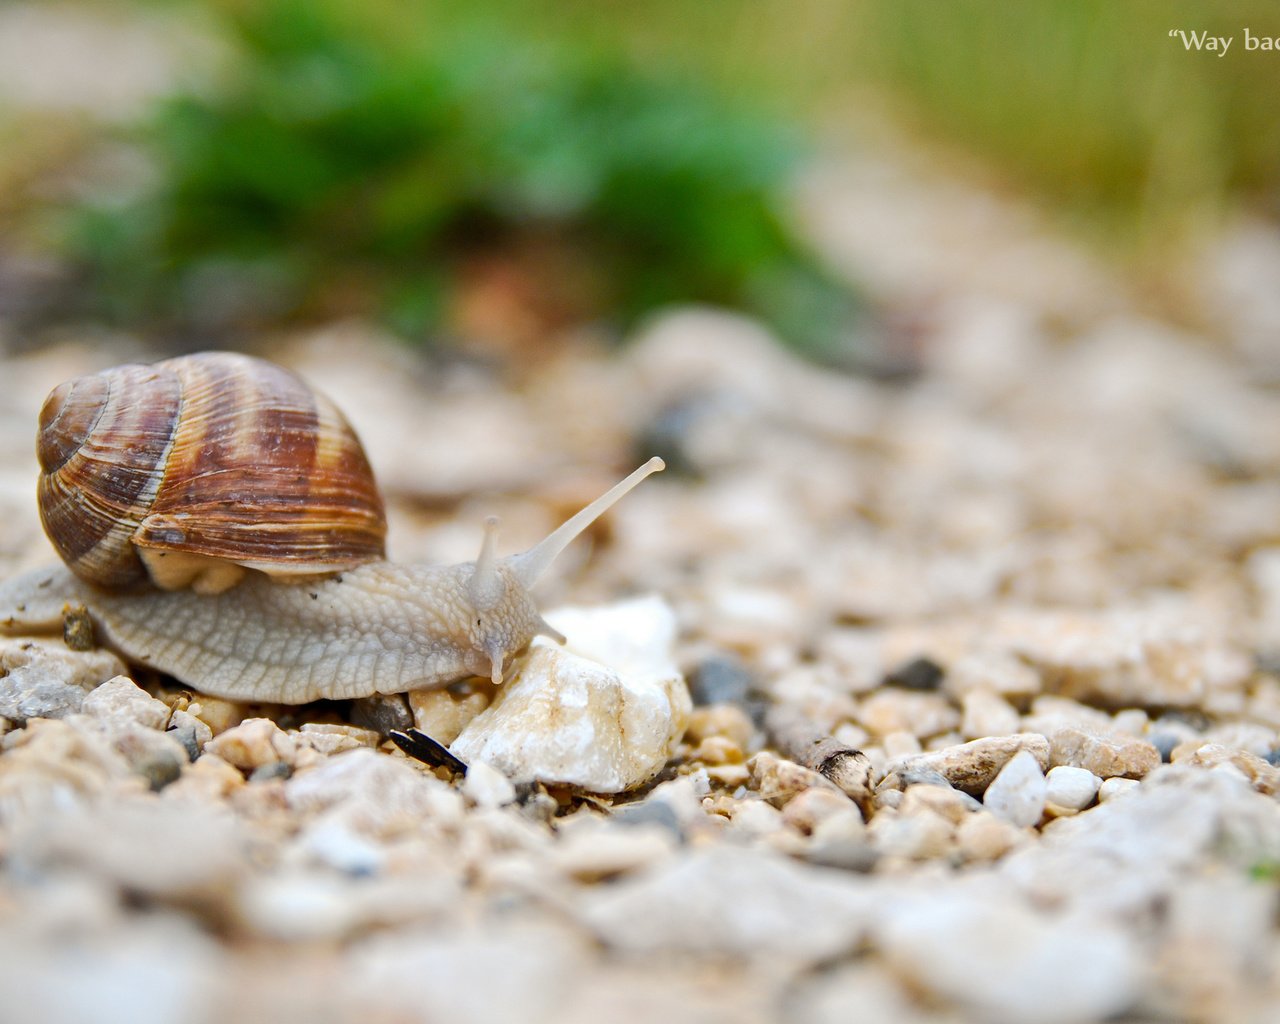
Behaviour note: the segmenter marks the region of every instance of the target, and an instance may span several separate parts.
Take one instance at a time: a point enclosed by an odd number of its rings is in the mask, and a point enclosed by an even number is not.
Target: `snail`
[[[665,467],[653,458],[523,553],[498,557],[496,516],[487,518],[478,559],[454,565],[401,565],[386,560],[384,507],[359,440],[335,407],[282,367],[244,355],[208,352],[146,365],[130,364],[62,384],[51,393],[40,413],[38,498],[42,521],[64,565],[30,572],[0,584],[0,633],[60,630],[66,609],[84,606],[105,643],[135,662],[157,669],[208,695],[248,701],[296,704],[436,687],[476,674],[500,684],[506,663],[538,634],[565,641],[541,616],[528,590],[575,538],[645,477]]]

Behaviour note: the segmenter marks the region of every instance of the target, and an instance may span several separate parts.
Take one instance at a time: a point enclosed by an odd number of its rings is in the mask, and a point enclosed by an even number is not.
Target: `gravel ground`
[[[1277,881],[1280,877],[1280,410],[1275,339],[1280,243],[1258,224],[1227,232],[1189,269],[1189,301],[1214,324],[1208,338],[1148,320],[1107,270],[1054,237],[1030,212],[898,161],[860,160],[815,172],[798,207],[830,257],[867,281],[893,326],[882,345],[921,372],[888,384],[821,371],[788,356],[754,323],[708,309],[671,312],[612,354],[572,338],[514,377],[472,363],[428,364],[358,323],[263,343],[332,396],[360,430],[390,504],[393,558],[450,562],[473,558],[484,514],[502,515],[504,550],[523,549],[647,454],[663,454],[671,469],[630,496],[539,585],[541,602],[610,610],[624,596],[660,594],[679,626],[670,656],[690,687],[692,710],[670,697],[675,733],[659,775],[622,793],[589,794],[565,785],[516,785],[481,761],[463,781],[402,754],[375,709],[338,702],[294,708],[210,700],[98,650],[73,652],[59,639],[0,638],[0,1017],[9,1021],[431,1020],[905,1022],[1274,1021],[1280,1003]],[[45,391],[67,376],[145,354],[130,342],[85,333],[0,362],[0,577],[50,561],[33,505],[31,435]],[[480,687],[470,700],[418,699],[397,723],[456,732],[490,699]]]

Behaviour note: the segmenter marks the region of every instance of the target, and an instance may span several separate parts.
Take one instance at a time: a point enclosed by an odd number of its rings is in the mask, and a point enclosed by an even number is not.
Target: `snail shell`
[[[63,383],[49,395],[40,414],[37,452],[41,470],[37,494],[42,522],[59,555],[77,576],[101,587],[124,588],[150,579],[164,589],[225,590],[250,567],[278,577],[309,576],[339,571],[384,557],[385,511],[364,451],[338,409],[291,373],[266,361],[231,353],[201,353],[148,365],[126,365]]]

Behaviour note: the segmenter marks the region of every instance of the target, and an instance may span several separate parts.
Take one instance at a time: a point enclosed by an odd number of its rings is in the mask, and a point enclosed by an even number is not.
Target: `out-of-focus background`
[[[822,253],[797,210],[807,176],[845,154],[888,151],[1030,207],[1134,290],[1151,313],[1223,336],[1217,308],[1194,284],[1224,239],[1275,264],[1280,108],[1274,101],[1280,62],[1266,52],[1188,50],[1169,27],[1238,36],[1246,24],[1265,36],[1270,4],[1047,2],[1003,10],[989,4],[908,2],[707,4],[352,2],[341,0],[102,0],[93,4],[19,4],[0,8],[0,313],[7,347],[27,348],[72,323],[137,334],[156,346],[180,349],[260,343],[262,332],[353,317],[372,319],[411,346],[469,349],[520,362],[566,330],[619,339],[656,310],[683,301],[727,306],[760,317],[787,346],[849,369],[902,372],[918,354],[893,330],[921,313],[865,291],[856,266]],[[953,256],[962,263],[989,223],[978,215]]]

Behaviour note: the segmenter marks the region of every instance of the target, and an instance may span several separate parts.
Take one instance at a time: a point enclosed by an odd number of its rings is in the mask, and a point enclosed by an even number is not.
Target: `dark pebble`
[[[1170,733],[1155,733],[1148,736],[1148,741],[1159,751],[1162,762],[1170,763],[1173,750],[1181,742],[1178,736]]]
[[[937,663],[926,657],[919,657],[891,672],[884,678],[884,684],[911,690],[926,692],[935,690],[940,686],[944,676],[944,670]]]
[[[690,678],[690,692],[695,704],[701,706],[722,703],[745,704],[752,695],[755,682],[753,675],[739,660],[730,655],[714,655],[702,661],[694,668]]]
[[[139,774],[146,778],[152,791],[159,792],[180,777],[182,770],[182,766],[178,759],[177,754],[173,756],[160,756],[148,761],[138,769]]]
[[[678,399],[659,410],[640,431],[636,438],[637,461],[641,461],[655,455],[663,458],[669,475],[697,478],[701,475],[701,470],[691,453],[689,441],[697,425],[713,411],[713,401],[708,396],[697,394]]]
[[[378,732],[383,737],[389,736],[392,731],[405,731],[414,725],[412,713],[404,696],[399,694],[366,697],[353,700],[350,709],[350,719],[352,724]]]
[[[676,813],[665,801],[649,799],[615,807],[610,818],[619,824],[631,826],[646,825],[657,825],[669,831],[679,839],[684,840],[684,831]]]
[[[261,765],[253,770],[248,778],[251,783],[262,782],[278,779],[289,779],[293,773],[293,769],[287,762],[278,761],[267,764]]]
[[[1280,748],[1274,748],[1266,755],[1266,759],[1271,765],[1280,767]]]
[[[192,725],[178,728],[171,728],[166,731],[184,747],[189,761],[195,761],[200,755],[200,749],[196,737],[196,730]]]

